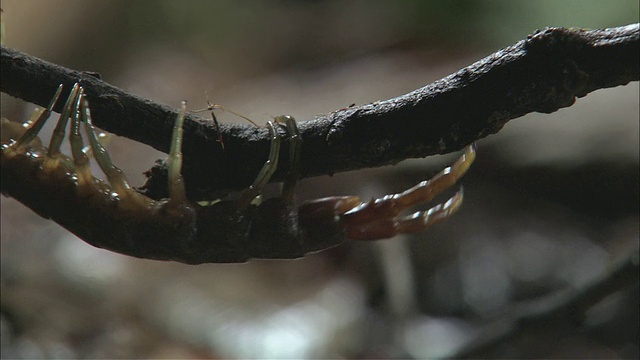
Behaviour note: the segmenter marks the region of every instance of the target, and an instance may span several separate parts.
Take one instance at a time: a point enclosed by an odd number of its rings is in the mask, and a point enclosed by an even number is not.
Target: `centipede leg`
[[[173,202],[178,202],[182,203],[187,201],[186,192],[183,178],[181,174],[182,164],[182,150],[181,152],[183,137],[183,126],[186,113],[186,102],[183,101],[173,129],[169,156],[167,160],[168,170],[168,179],[170,200]]]
[[[123,172],[113,164],[107,151],[99,140],[94,126],[92,120],[89,104],[81,88],[79,99],[79,106],[80,122],[84,123],[85,130],[93,155],[102,171],[106,176],[114,191],[122,198],[134,193],[127,181]],[[72,142],[72,151],[76,165],[76,171],[80,174],[86,171],[87,180],[92,179],[92,177],[88,163],[88,157],[84,152],[82,147],[83,143],[79,141],[76,146]],[[83,170],[84,165],[78,164],[79,159],[83,158],[87,160],[86,170]],[[74,126],[73,117],[72,120],[72,131],[78,131],[78,137],[80,137],[79,132],[79,127]],[[84,163],[85,160],[80,161]]]
[[[84,146],[80,131],[81,105],[83,93],[83,89],[81,87],[74,103],[71,113],[71,119],[69,139],[75,170],[78,177],[78,183],[81,188],[90,184],[93,178],[91,172],[89,158],[82,150]]]
[[[436,196],[454,185],[466,172],[474,161],[476,156],[476,145],[472,144],[466,147],[465,152],[454,164],[446,168],[436,175],[431,179],[423,181],[410,189],[394,196],[394,200],[401,209],[405,209],[412,206],[425,203],[431,200]]]
[[[50,143],[44,159],[42,167],[43,167],[45,173],[53,172],[63,163],[68,159],[60,153],[60,148],[65,136],[66,131],[65,129],[71,114],[73,106],[77,98],[79,90],[79,86],[77,83],[72,89],[71,93],[66,101],[61,115],[51,137]]]
[[[426,203],[442,192],[455,184],[459,178],[463,176],[475,159],[475,145],[469,145],[464,154],[451,166],[446,168],[431,179],[423,181],[411,188],[401,193],[389,195],[360,204],[342,215],[341,222],[347,231],[347,235],[350,239],[361,240],[372,240],[388,238],[400,233],[409,233],[421,231],[430,226],[447,218],[460,208],[463,200],[463,191],[459,191],[447,201],[434,207],[429,210],[415,213],[404,217],[398,217],[401,212],[413,206]]]
[[[268,158],[257,177],[249,188],[243,192],[237,204],[240,209],[244,208],[250,204],[260,193],[262,189],[268,182],[277,169],[280,150],[281,140],[280,136],[277,131],[273,122],[269,121],[267,125],[270,133],[271,141],[270,150]]]
[[[295,119],[290,116],[278,116],[276,119],[277,122],[284,122],[287,128],[289,136],[289,156],[290,168],[283,185],[282,196],[285,200],[291,203],[294,201],[295,189],[296,184],[300,176],[299,165],[302,147],[302,139]]]
[[[400,218],[397,222],[396,229],[397,233],[413,233],[422,231],[432,225],[445,220],[459,209],[463,202],[463,189],[461,188],[457,193],[444,203],[435,206],[425,211],[420,211],[410,215]]]
[[[13,146],[17,150],[22,150],[34,140],[50,116],[53,111],[53,107],[58,100],[61,93],[64,85],[60,84],[57,89],[56,93],[51,100],[47,108],[41,113],[37,119],[32,125],[22,136],[18,138]]]
[[[343,220],[354,224],[363,223],[386,217],[389,218],[398,215],[407,208],[428,202],[436,196],[454,185],[459,178],[463,176],[475,159],[475,147],[472,145],[467,147],[465,153],[451,166],[446,168],[431,179],[423,181],[411,188],[401,193],[389,195],[363,203],[357,207],[344,214]]]
[[[47,154],[49,158],[55,158],[59,157],[60,153],[60,148],[64,138],[66,130],[65,129],[66,126],[70,117],[74,102],[76,102],[80,87],[77,82],[73,87],[69,96],[65,104],[59,120],[53,132],[50,142],[48,154]]]

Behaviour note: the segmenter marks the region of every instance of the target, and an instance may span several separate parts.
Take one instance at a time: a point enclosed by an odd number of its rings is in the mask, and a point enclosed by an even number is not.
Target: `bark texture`
[[[640,38],[639,23],[626,26],[599,30],[552,28],[537,31],[528,37],[442,79],[402,96],[369,104],[342,109],[311,119],[297,119],[304,140],[299,173],[303,178],[364,168],[395,164],[407,158],[417,158],[457,151],[472,142],[497,132],[510,120],[532,112],[550,113],[573,104],[577,97],[582,97],[595,90],[622,85],[639,80]],[[127,93],[102,81],[96,73],[73,71],[2,46],[1,54],[1,92],[41,105],[46,105],[58,85],[63,82],[68,92],[74,82],[82,82],[90,101],[95,124],[108,131],[149,145],[167,153],[176,111],[168,106],[160,105]],[[183,171],[190,197],[196,198],[249,186],[262,166],[269,148],[269,136],[266,128],[257,128],[247,125],[221,124],[220,128],[225,146],[224,151],[217,141],[218,135],[212,122],[190,115],[185,122],[185,138],[183,148],[185,163]],[[155,198],[166,196],[166,173],[160,163],[150,170],[145,193]],[[281,151],[280,166],[271,181],[283,181],[289,167],[288,151]],[[281,129],[286,150],[288,143],[285,132]]]

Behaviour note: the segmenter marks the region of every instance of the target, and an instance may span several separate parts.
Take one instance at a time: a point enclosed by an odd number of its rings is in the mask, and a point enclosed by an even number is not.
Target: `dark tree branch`
[[[503,316],[488,324],[472,342],[455,354],[452,358],[488,358],[492,357],[491,351],[500,344],[504,344],[507,340],[530,329],[544,325],[548,327],[550,322],[567,322],[579,326],[582,322],[586,311],[610,295],[633,286],[637,286],[640,281],[640,258],[639,249],[636,247],[617,263],[604,275],[585,286],[578,289],[568,289],[539,299],[527,301],[515,306]]]
[[[573,104],[576,98],[598,89],[623,85],[639,79],[639,24],[601,30],[550,28],[540,31],[453,74],[408,94],[389,100],[343,109],[299,123],[304,141],[300,167],[301,177],[307,177],[396,163],[408,158],[416,158],[455,151],[472,142],[497,132],[510,120],[532,112],[550,113]],[[152,146],[167,153],[172,127],[176,114],[173,109],[126,93],[98,79],[95,74],[69,70],[2,46],[1,57],[1,91],[40,105],[45,105],[60,82],[68,89],[76,80],[83,83],[91,103],[96,125],[106,130]],[[205,191],[243,188],[251,183],[264,162],[269,146],[267,130],[244,125],[221,124],[221,131],[226,150],[221,149],[215,128],[210,121],[190,116],[186,120],[184,145],[185,165],[183,170],[190,193],[199,196]],[[153,197],[161,197],[166,184],[161,171],[153,171],[150,178],[148,194]],[[281,182],[288,168],[288,151],[282,151],[281,165],[272,180]]]

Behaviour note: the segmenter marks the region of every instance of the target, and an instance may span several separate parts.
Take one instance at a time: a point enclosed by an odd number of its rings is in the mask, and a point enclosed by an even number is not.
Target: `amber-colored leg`
[[[426,203],[445,190],[454,185],[457,181],[469,168],[475,158],[475,144],[467,147],[465,153],[450,167],[446,168],[431,179],[421,182],[415,186],[401,193],[390,195],[361,204],[342,215],[341,222],[347,231],[348,237],[352,239],[369,240],[387,238],[399,233],[408,233],[420,231],[433,224],[443,220],[455,212],[462,205],[463,196],[462,189],[446,202],[436,206],[426,211],[418,212],[405,217],[397,217],[401,212],[413,206]]]
[[[461,207],[463,200],[463,190],[461,186],[459,191],[445,203],[436,205],[428,210],[415,213],[400,219],[397,224],[397,233],[412,233],[421,231],[432,225],[447,219],[451,215]]]

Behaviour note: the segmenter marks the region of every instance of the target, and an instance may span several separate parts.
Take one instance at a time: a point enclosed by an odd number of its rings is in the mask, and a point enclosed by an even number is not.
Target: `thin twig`
[[[462,358],[477,357],[484,358],[491,357],[491,351],[500,344],[517,335],[525,332],[529,329],[547,323],[552,320],[567,320],[579,324],[586,311],[609,295],[632,286],[637,286],[640,280],[640,258],[639,249],[636,247],[617,263],[604,275],[585,286],[578,289],[569,289],[538,299],[528,301],[515,306],[504,315],[491,322],[466,346],[455,354],[452,358]]]
[[[456,151],[472,142],[497,132],[510,120],[532,112],[550,113],[573,104],[576,98],[598,89],[623,85],[639,79],[640,47],[639,23],[626,26],[601,30],[549,28],[535,33],[453,74],[408,94],[384,101],[342,109],[299,124],[304,143],[299,170],[302,177],[307,177],[398,163],[403,160]],[[115,134],[127,137],[166,152],[176,112],[172,109],[126,93],[98,79],[95,74],[70,70],[2,46],[1,57],[1,91],[40,105],[46,104],[58,85],[62,82],[68,90],[75,81],[81,81],[91,103],[96,125]],[[188,115],[185,124],[184,146],[185,164],[183,172],[190,196],[199,196],[206,192],[243,188],[251,183],[265,160],[255,155],[268,153],[269,139],[267,130],[246,125],[221,124],[220,128],[226,149],[221,148],[215,127],[210,122]],[[165,196],[166,181],[159,167],[150,172],[147,194],[155,198]],[[282,182],[289,167],[288,151],[283,151],[279,169],[271,180]]]

